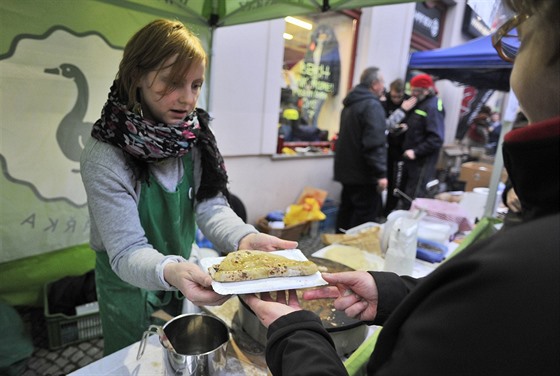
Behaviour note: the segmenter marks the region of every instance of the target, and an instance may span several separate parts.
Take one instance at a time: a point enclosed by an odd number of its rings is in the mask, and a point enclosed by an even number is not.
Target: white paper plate
[[[321,272],[308,276],[284,277],[279,277],[264,279],[239,282],[219,282],[213,281],[212,286],[214,291],[222,295],[255,293],[305,288],[320,286],[328,284],[321,276]],[[273,251],[269,253],[280,255],[294,260],[303,261],[307,260],[304,254],[297,248],[292,250]],[[226,257],[211,257],[201,259],[200,263],[204,271],[208,273],[208,268],[215,264],[219,263]]]

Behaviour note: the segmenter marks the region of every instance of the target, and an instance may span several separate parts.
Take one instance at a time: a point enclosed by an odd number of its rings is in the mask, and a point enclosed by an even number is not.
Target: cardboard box
[[[459,180],[466,183],[465,187],[465,191],[473,191],[474,188],[479,187],[489,187],[490,180],[492,173],[493,169],[493,165],[485,163],[479,162],[466,162],[461,165]],[[504,182],[507,180],[507,174],[504,169],[501,176],[501,181]]]

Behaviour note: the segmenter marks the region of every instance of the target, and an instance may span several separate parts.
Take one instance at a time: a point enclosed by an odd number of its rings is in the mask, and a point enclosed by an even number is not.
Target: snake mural
[[[2,191],[0,225],[1,244],[0,261],[7,261],[87,242],[89,233],[89,225],[85,194],[79,172],[79,158],[85,142],[90,135],[92,124],[97,120],[123,51],[109,45],[102,36],[94,33],[78,34],[63,27],[54,27],[42,36],[20,35],[14,38],[8,52],[0,56],[1,101],[0,110],[2,114],[0,152],[0,186]]]

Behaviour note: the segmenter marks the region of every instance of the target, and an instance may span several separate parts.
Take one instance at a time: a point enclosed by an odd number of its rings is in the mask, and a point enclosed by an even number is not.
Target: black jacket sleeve
[[[274,376],[314,376],[347,375],[347,372],[335,349],[333,341],[317,316],[311,312],[302,310],[289,314],[278,319],[269,327],[267,336],[266,359],[268,367]]]
[[[421,280],[406,276],[398,276],[397,274],[390,272],[370,272],[374,279],[378,290],[378,309],[377,316],[371,324],[378,325],[382,325],[392,312],[416,285]]]

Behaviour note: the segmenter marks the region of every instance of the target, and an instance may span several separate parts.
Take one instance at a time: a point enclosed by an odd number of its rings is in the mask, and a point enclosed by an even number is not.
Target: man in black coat
[[[371,67],[364,70],[361,76],[359,84],[353,88],[343,101],[344,107],[341,114],[339,135],[336,145],[334,164],[334,179],[343,185],[341,199],[337,220],[337,230],[346,230],[366,222],[375,221],[380,216],[382,208],[381,192],[387,187],[387,152],[385,132],[386,128],[385,113],[379,98],[382,94],[384,89],[384,81],[377,67]]]
[[[436,177],[436,166],[440,150],[443,144],[445,127],[444,122],[444,111],[441,99],[435,95],[435,88],[432,78],[426,74],[419,74],[411,79],[411,92],[418,100],[416,106],[409,115],[407,121],[408,127],[402,144],[404,164],[402,178],[402,184],[405,194],[412,199],[426,196],[426,184]],[[405,198],[401,198],[398,208],[407,210],[412,202]]]
[[[390,83],[387,99],[384,103],[385,112],[388,119],[388,130],[387,134],[388,150],[387,170],[388,182],[386,203],[383,212],[383,216],[386,217],[396,208],[400,197],[393,192],[395,188],[403,189],[401,183],[402,179],[403,161],[402,163],[403,151],[402,147],[405,137],[405,133],[408,128],[406,117],[411,106],[416,105],[416,98],[405,93],[405,85],[403,79],[397,79]],[[402,111],[402,117],[397,124],[391,124],[391,116],[397,111]]]

